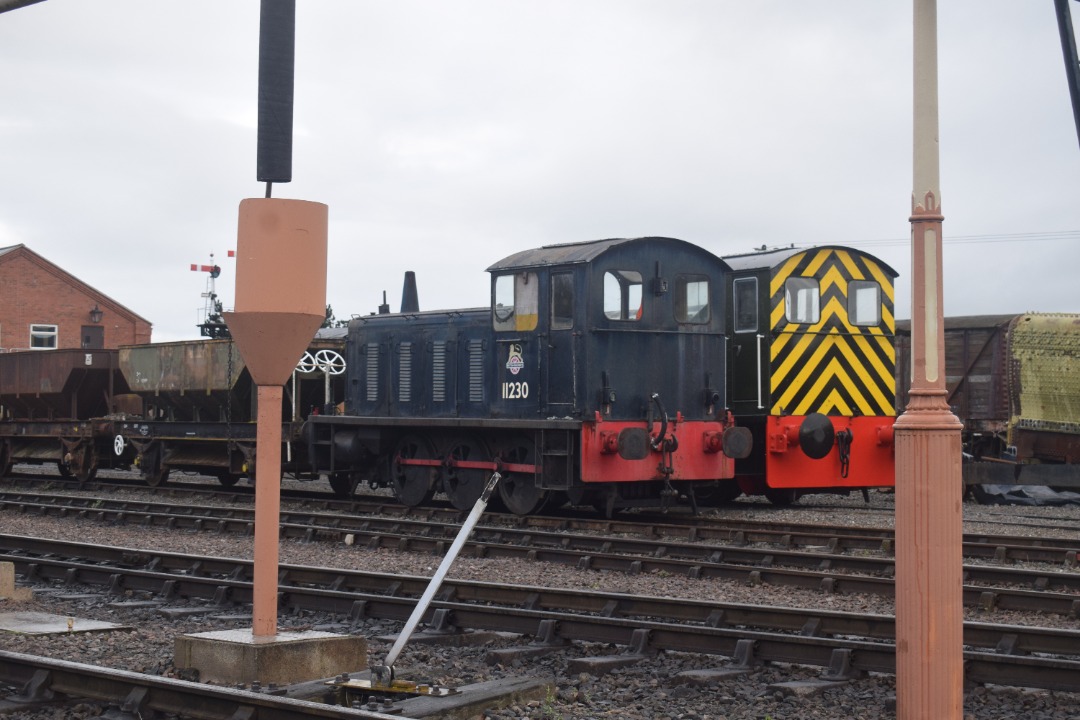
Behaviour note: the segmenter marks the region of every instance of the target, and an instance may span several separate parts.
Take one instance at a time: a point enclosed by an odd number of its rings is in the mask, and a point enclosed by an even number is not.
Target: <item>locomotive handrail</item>
[[[766,337],[762,334],[757,334],[757,354],[756,358],[757,376],[757,409],[764,409],[763,401],[762,364],[762,340]]]

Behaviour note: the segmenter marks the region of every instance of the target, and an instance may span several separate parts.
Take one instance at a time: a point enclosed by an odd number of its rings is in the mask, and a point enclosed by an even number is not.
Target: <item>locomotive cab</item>
[[[755,452],[735,464],[740,488],[748,494],[764,494],[776,503],[792,502],[801,492],[841,491],[894,484],[892,432],[896,391],[893,304],[894,270],[870,255],[848,248],[828,246],[807,249],[788,248],[725,258],[733,268],[725,290],[729,300],[729,401],[739,423],[752,430]]]
[[[749,434],[732,426],[723,398],[726,355],[721,287],[726,265],[715,256],[680,240],[665,238],[636,238],[551,246],[516,254],[492,265],[492,319],[498,381],[493,411],[503,417],[557,418],[579,422],[581,431],[557,440],[581,458],[571,466],[543,447],[539,453],[545,460],[539,482],[546,487],[564,489],[576,501],[602,502],[608,507],[632,505],[638,500],[655,503],[657,491],[680,494],[673,484],[731,478],[733,455],[748,451]],[[541,439],[545,445],[554,439],[550,432]]]

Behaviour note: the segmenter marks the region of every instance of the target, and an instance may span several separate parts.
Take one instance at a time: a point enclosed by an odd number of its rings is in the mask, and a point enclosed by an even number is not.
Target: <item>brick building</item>
[[[22,349],[93,348],[114,348],[121,345],[149,343],[151,335],[151,323],[23,245],[0,248],[0,352]]]

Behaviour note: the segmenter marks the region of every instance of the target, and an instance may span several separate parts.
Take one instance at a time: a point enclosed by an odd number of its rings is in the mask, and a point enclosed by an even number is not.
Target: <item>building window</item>
[[[30,349],[56,349],[58,345],[58,325],[36,324],[30,325]]]
[[[787,320],[792,323],[809,324],[817,323],[820,318],[820,295],[818,281],[812,278],[790,277],[785,283],[785,300]]]
[[[881,323],[881,312],[880,285],[875,281],[851,281],[848,286],[848,314],[851,324],[859,326],[875,326]]]
[[[754,332],[758,331],[758,292],[757,277],[736,279],[733,284],[733,296],[735,328],[735,333]]]

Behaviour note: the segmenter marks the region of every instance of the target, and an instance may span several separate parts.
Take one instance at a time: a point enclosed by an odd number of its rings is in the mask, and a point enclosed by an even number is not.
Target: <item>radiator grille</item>
[[[432,380],[432,398],[433,402],[445,402],[446,398],[446,341],[438,341],[433,343]]]
[[[470,402],[483,402],[483,340],[471,340],[468,347],[469,357],[469,393],[468,397]]]
[[[369,402],[376,402],[378,397],[379,356],[377,343],[368,343],[366,346],[365,399]]]
[[[402,342],[399,347],[399,379],[398,398],[399,402],[405,403],[411,401],[412,350],[412,342]]]

